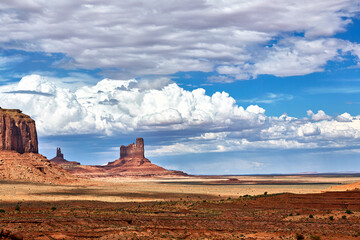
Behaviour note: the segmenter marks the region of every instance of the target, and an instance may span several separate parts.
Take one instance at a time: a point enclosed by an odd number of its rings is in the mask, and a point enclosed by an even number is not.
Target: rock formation
[[[80,163],[75,161],[69,161],[65,159],[64,160],[64,155],[61,151],[61,148],[57,148],[57,150],[56,157],[55,157],[51,159],[50,158],[50,162],[54,163],[61,166],[62,168],[66,169],[75,167],[79,165],[80,165]]]
[[[77,182],[77,178],[68,173],[58,166],[51,163],[42,155],[38,153],[38,143],[36,129],[34,120],[27,115],[23,114],[20,110],[4,109],[0,109],[0,179],[7,180],[15,180],[50,183],[68,183]]]
[[[81,176],[93,178],[125,177],[163,177],[184,176],[188,175],[180,171],[171,171],[151,163],[145,156],[144,151],[144,142],[143,138],[137,138],[136,143],[133,143],[127,146],[122,145],[120,148],[120,158],[103,166],[86,166],[82,165],[77,167],[66,169],[68,171],[78,176]]]
[[[120,148],[120,159],[129,158],[145,158],[144,153],[144,142],[143,138],[137,138],[136,141],[136,145],[133,143],[127,146],[122,145]]]
[[[0,150],[13,150],[19,153],[38,153],[38,143],[36,129],[35,125],[35,121],[27,115],[23,114],[20,110],[14,109],[4,109],[0,108]]]

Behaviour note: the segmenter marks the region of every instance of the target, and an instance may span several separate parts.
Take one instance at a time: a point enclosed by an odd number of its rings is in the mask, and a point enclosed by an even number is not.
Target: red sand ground
[[[265,195],[254,197],[245,196],[235,199],[207,199],[203,196],[198,200],[187,198],[175,201],[136,203],[109,203],[88,201],[66,202],[29,202],[17,203],[3,202],[0,206],[5,212],[0,213],[0,229],[4,229],[23,235],[25,239],[301,239],[301,235],[307,239],[360,239],[360,191],[348,191],[346,192],[330,192],[318,194],[293,194]]]

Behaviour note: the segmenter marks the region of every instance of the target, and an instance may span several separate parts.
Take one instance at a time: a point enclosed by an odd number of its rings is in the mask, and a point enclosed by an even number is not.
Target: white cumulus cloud
[[[264,149],[287,149],[350,148],[355,149],[360,147],[360,116],[352,116],[348,113],[332,117],[328,115],[321,109],[316,114],[311,110],[307,111],[308,118],[299,119],[285,114],[279,117],[266,116],[264,109],[256,105],[251,105],[246,108],[239,106],[233,98],[226,92],[216,92],[211,95],[207,95],[204,89],[199,88],[192,91],[188,91],[171,82],[159,89],[155,88],[140,88],[141,84],[134,79],[124,80],[117,80],[105,79],[92,86],[84,86],[71,90],[58,85],[58,80],[37,75],[30,75],[22,78],[20,82],[0,87],[0,102],[2,108],[18,108],[35,119],[40,136],[49,136],[83,134],[115,135],[117,134],[147,132],[158,134],[160,130],[174,139],[163,145],[150,148],[147,154],[152,155],[217,152]],[[184,134],[178,134],[180,130]]]

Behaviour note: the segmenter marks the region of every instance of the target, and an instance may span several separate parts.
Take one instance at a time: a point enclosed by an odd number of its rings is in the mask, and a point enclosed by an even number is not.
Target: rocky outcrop
[[[143,138],[137,138],[136,141],[136,145],[133,143],[127,146],[122,145],[120,148],[120,159],[129,158],[145,158],[144,151],[144,142]]]
[[[24,114],[20,110],[0,109],[0,180],[11,180],[62,184],[75,183],[80,181],[76,177],[70,174],[60,167],[50,162],[47,158],[40,154],[38,154],[38,143],[35,122],[29,116]]]
[[[61,148],[57,148],[57,150],[56,157],[55,157],[51,159],[50,158],[50,162],[54,163],[60,166],[65,169],[72,168],[80,165],[80,163],[75,161],[69,161],[65,159],[64,160],[64,155],[61,151]]]
[[[4,109],[0,108],[0,150],[13,150],[19,153],[38,153],[38,142],[35,124],[35,121],[27,115],[23,114],[20,110],[14,109]]]
[[[144,150],[144,142],[143,138],[137,138],[136,143],[133,143],[127,146],[122,145],[120,148],[120,158],[103,166],[86,166],[82,165],[74,168],[65,169],[76,175],[93,178],[105,178],[128,177],[165,177],[184,176],[188,175],[180,171],[171,171],[156,165],[152,163],[145,157]]]

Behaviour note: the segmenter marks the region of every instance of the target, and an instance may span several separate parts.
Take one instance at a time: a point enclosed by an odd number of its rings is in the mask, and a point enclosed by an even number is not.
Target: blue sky
[[[108,1],[92,3],[85,1],[55,1],[28,0],[24,1],[3,1],[0,5],[0,105],[4,108],[20,108],[36,120],[40,144],[40,152],[50,158],[54,156],[56,147],[61,147],[67,159],[87,164],[105,164],[119,157],[119,147],[134,142],[136,137],[145,137],[146,154],[151,161],[164,167],[200,174],[235,174],[360,171],[359,156],[360,144],[360,6],[357,0],[311,1],[273,1],[257,0],[252,2],[199,0],[177,2],[167,1]]]

